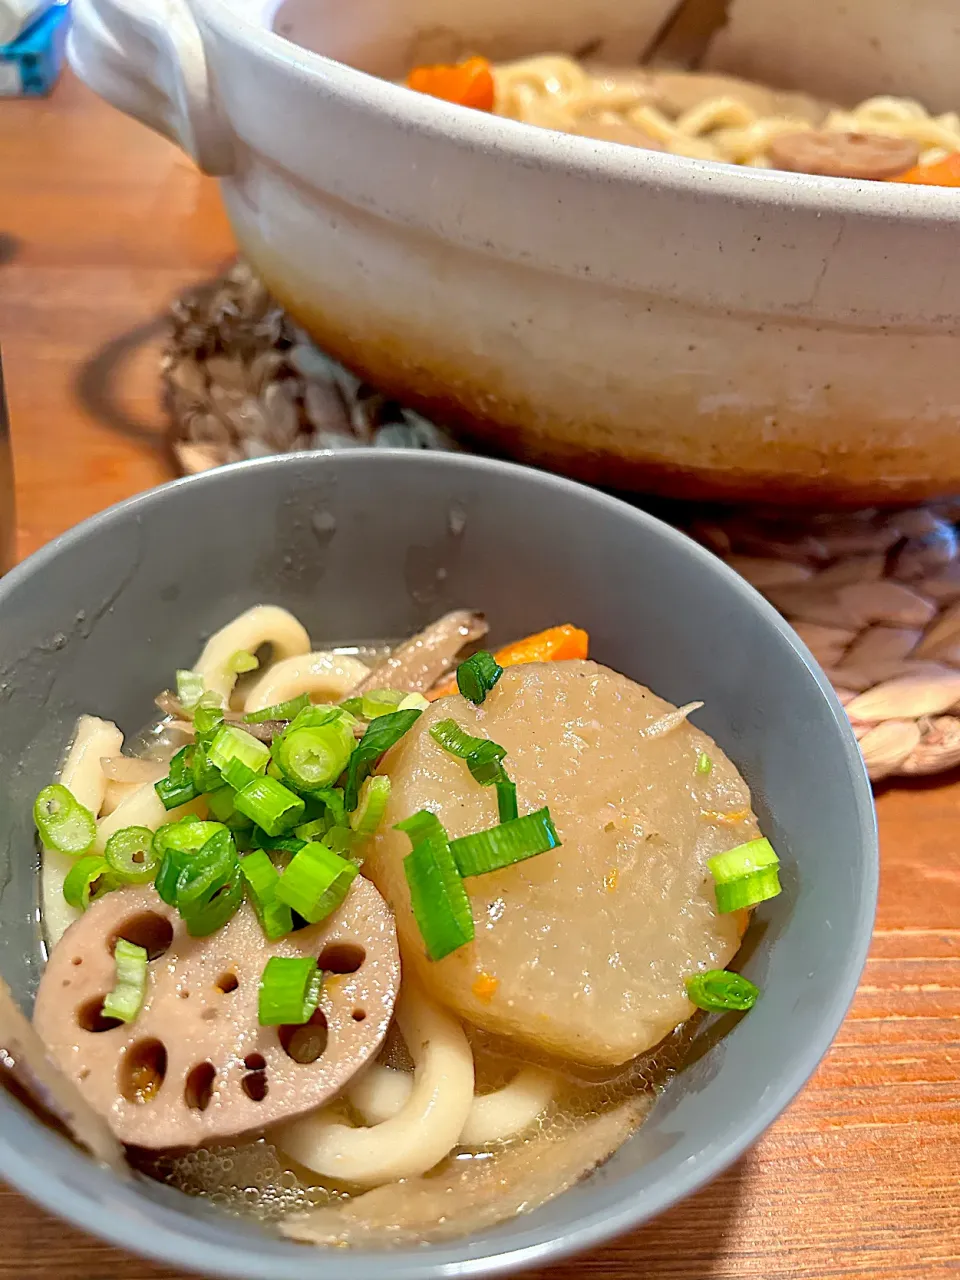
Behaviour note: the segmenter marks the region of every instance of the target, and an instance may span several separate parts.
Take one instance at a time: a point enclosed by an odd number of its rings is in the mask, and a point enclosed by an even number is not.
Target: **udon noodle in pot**
[[[476,56],[454,66],[419,67],[410,73],[409,86],[422,92],[539,127],[697,159],[842,177],[960,186],[960,117],[955,111],[932,117],[919,102],[880,95],[847,109],[795,92],[781,92],[731,77],[705,73],[590,67],[558,53],[498,64]]]
[[[248,1209],[304,1242],[351,1244],[425,1240],[481,1228],[544,1202],[608,1157],[642,1120],[658,1088],[680,1066],[695,1011],[748,1011],[761,993],[732,968],[752,907],[779,892],[776,854],[759,830],[747,786],[719,747],[690,722],[700,703],[677,707],[589,658],[586,632],[561,624],[493,652],[480,648],[487,622],[469,609],[451,612],[408,641],[373,654],[361,648],[313,650],[307,630],[287,611],[264,604],[225,625],[157,701],[163,716],[126,748],[119,727],[89,714],[80,718],[57,780],[39,794],[34,811],[41,841],[43,921],[49,953],[33,1021],[50,1055],[144,1171],[232,1210]]]

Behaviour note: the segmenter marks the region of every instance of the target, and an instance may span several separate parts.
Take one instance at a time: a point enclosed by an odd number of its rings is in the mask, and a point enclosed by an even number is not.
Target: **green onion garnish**
[[[167,810],[173,809],[194,799],[199,794],[194,783],[193,766],[194,746],[185,746],[171,758],[168,775],[154,784],[156,793]]]
[[[516,785],[501,769],[501,775],[495,782],[498,804],[498,816],[501,825],[518,819],[517,790]]]
[[[177,696],[178,700],[185,711],[192,711],[203,696],[205,689],[203,676],[191,670],[177,670],[176,675]]]
[[[402,691],[389,689],[371,690],[362,696],[361,703],[360,717],[367,720],[372,720],[395,711],[398,709],[405,696]]]
[[[695,772],[699,775],[705,776],[710,774],[712,770],[713,764],[711,757],[706,753],[701,751],[698,755],[695,768]]]
[[[244,715],[243,720],[247,723],[262,723],[275,720],[292,720],[302,711],[311,705],[309,695],[301,694],[296,698]]]
[[[194,711],[194,727],[198,738],[209,738],[215,729],[223,720],[223,711],[220,697],[211,690],[203,694]]]
[[[707,865],[714,879],[717,908],[721,914],[752,906],[777,896],[781,891],[778,873],[779,859],[767,838],[758,838],[709,859]]]
[[[273,956],[267,962],[260,981],[258,1004],[259,1024],[265,1026],[302,1025],[307,1023],[317,1009],[322,988],[323,975],[313,957],[291,957]]]
[[[404,696],[397,709],[402,710],[416,709],[422,711],[428,709],[432,703],[423,695],[414,691]]]
[[[235,805],[235,788],[229,785],[223,785],[208,793],[205,798],[209,811],[216,820],[235,829],[248,829],[252,824],[246,816],[237,813]]]
[[[197,854],[187,857],[177,885],[176,907],[186,924],[188,932],[194,937],[205,937],[223,927],[234,915],[242,903],[244,889],[234,842],[229,832],[224,830],[215,834]]]
[[[276,941],[293,930],[293,921],[290,907],[277,898],[276,891],[280,881],[280,875],[268,855],[261,850],[254,850],[240,860],[240,870],[246,883],[250,899],[265,935],[269,941]]]
[[[314,819],[295,828],[294,837],[304,843],[309,843],[313,841],[322,841],[332,824],[325,816],[321,818]]]
[[[102,1013],[104,1017],[117,1019],[123,1022],[131,1022],[136,1018],[142,1006],[146,992],[148,957],[146,949],[119,938],[116,942],[114,952],[116,978],[114,988],[103,1000]]]
[[[686,980],[686,992],[691,1002],[699,1008],[712,1012],[745,1011],[753,1007],[760,993],[758,987],[741,975],[724,970],[713,970],[696,974]]]
[[[354,844],[361,837],[348,826],[332,826],[323,837],[323,844],[342,857],[354,860]],[[357,862],[358,869],[361,862]]]
[[[430,959],[436,962],[473,939],[475,934],[470,901],[450,848],[445,831],[436,816],[425,809],[396,825],[396,829],[405,831],[411,839],[412,852],[404,858],[403,864],[411,899],[411,906]]]
[[[380,716],[370,725],[351,755],[347,766],[344,793],[345,808],[349,812],[357,807],[359,787],[372,770],[380,757],[400,739],[419,718],[422,712],[416,709],[409,709]]]
[[[342,710],[356,717],[361,717],[363,699],[360,695],[343,700],[339,705]]]
[[[228,671],[235,674],[244,674],[258,669],[259,661],[254,654],[246,650],[239,650],[230,657],[227,664]]]
[[[160,851],[154,846],[154,833],[147,827],[132,826],[118,830],[111,835],[106,844],[104,856],[114,876],[120,881],[131,884],[144,884],[154,880],[161,856]]]
[[[305,810],[304,801],[285,786],[271,777],[263,776],[248,783],[236,796],[235,803],[237,810],[248,817],[269,835],[278,836],[298,825]]]
[[[63,882],[63,897],[70,906],[85,911],[93,900],[115,887],[105,858],[91,855],[82,857],[70,868]]]
[[[305,845],[294,857],[280,878],[276,891],[276,896],[311,924],[317,923],[331,914],[344,900],[358,871],[357,867],[323,844],[312,842]]]
[[[34,820],[43,844],[47,847],[65,854],[76,855],[83,853],[92,845],[96,836],[96,821],[92,812],[80,803],[67,788],[59,784],[52,784],[41,790],[36,799],[33,812]]]
[[[552,822],[548,807],[492,828],[450,841],[450,848],[462,876],[478,875],[504,868],[557,847],[561,843]]]
[[[261,831],[254,829],[253,833],[254,847],[273,852],[295,854],[301,850],[308,842],[293,835],[285,835],[277,837],[272,837]]]
[[[491,740],[475,737],[467,733],[453,719],[443,719],[431,727],[430,734],[441,747],[457,757],[465,760],[474,779],[482,785],[489,785],[496,782],[504,774],[499,764],[507,755],[506,749]]]
[[[191,853],[198,852],[216,832],[223,829],[223,823],[210,821],[202,821],[195,815],[187,815],[181,819],[159,827],[154,835],[154,847],[160,857],[169,849]]]
[[[503,673],[503,669],[496,661],[492,654],[486,651],[478,651],[458,667],[456,675],[458,689],[463,696],[478,706],[484,702],[488,692],[494,687]]]
[[[350,828],[359,835],[366,836],[374,834],[382,822],[391,791],[391,780],[385,775],[368,776],[360,788],[358,806],[350,816]]]
[[[270,757],[270,751],[267,745],[236,725],[223,724],[217,730],[207,751],[211,763],[223,773],[232,762],[238,762],[255,775],[264,772]]]
[[[330,787],[343,772],[354,749],[355,741],[351,726],[337,709],[337,717],[321,725],[297,727],[299,717],[273,745],[273,758],[291,784],[299,790],[308,792]]]

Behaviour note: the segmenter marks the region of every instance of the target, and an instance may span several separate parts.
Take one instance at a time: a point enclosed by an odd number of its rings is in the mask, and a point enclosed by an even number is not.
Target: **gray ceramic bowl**
[[[488,611],[497,641],[568,619],[589,629],[594,656],[678,702],[703,698],[697,720],[733,757],[753,789],[761,819],[783,858],[784,894],[759,910],[748,936],[744,971],[764,989],[759,1005],[718,1041],[707,1022],[688,1066],[674,1079],[639,1132],[602,1169],[556,1202],[480,1235],[439,1246],[366,1255],[308,1251],[146,1180],[122,1184],[0,1095],[0,1175],[54,1212],[124,1247],[209,1274],[275,1280],[403,1280],[498,1273],[586,1248],[648,1219],[710,1179],[743,1152],[801,1088],[833,1038],[855,989],[869,942],[877,886],[877,855],[871,794],[851,731],[831,690],[789,628],[755,592],[704,550],[652,518],[605,496],[542,473],[459,456],[383,452],[290,456],[235,466],[148,492],[92,519],[39,552],[0,582],[0,662],[4,733],[0,739],[0,970],[24,1003],[32,998],[41,969],[31,802],[52,773],[76,714],[95,711],[132,731],[151,718],[153,694],[197,654],[198,639],[253,602],[274,601],[298,613],[316,640],[404,636],[449,605],[468,604]]]

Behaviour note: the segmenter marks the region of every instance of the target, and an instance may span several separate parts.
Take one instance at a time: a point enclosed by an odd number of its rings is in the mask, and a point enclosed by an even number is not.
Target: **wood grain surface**
[[[960,970],[960,781],[890,787],[879,795],[883,870],[876,938],[855,1005],[818,1073],[793,1105],[746,1158],[709,1188],[639,1232],[583,1258],[537,1274],[565,1280],[704,1280],[708,1277],[810,1280],[849,1276],[935,1280],[960,1273]],[[0,331],[13,420],[20,553],[27,554],[86,515],[170,476],[157,398],[156,323],[169,299],[187,284],[214,274],[231,253],[231,237],[215,191],[165,142],[104,106],[68,76],[48,102],[0,102]],[[0,1188],[0,1277],[24,1280],[176,1280],[174,1273],[117,1252],[55,1221],[11,1191]]]

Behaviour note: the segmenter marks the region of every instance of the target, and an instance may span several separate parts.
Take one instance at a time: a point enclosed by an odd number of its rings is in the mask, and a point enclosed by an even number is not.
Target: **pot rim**
[[[523,167],[632,187],[647,185],[702,200],[711,197],[757,208],[851,215],[921,225],[960,222],[960,200],[951,188],[859,180],[753,168],[627,147],[620,144],[565,134],[451,103],[413,91],[296,44],[249,16],[249,10],[231,0],[193,0],[194,11],[221,39],[244,46],[252,55],[268,57],[276,66],[320,80],[325,88],[359,111],[382,116],[432,138],[453,141],[466,150],[493,153]]]
[[[301,452],[246,461],[173,481],[131,497],[92,516],[33,554],[0,580],[0,610],[11,588],[40,573],[67,548],[82,544],[91,532],[141,515],[182,487],[209,488],[211,496],[238,471],[283,469],[294,472],[306,465],[373,468],[422,467],[439,472],[494,474],[507,471],[560,496],[576,496],[608,512],[612,518],[678,544],[724,582],[727,590],[790,645],[832,709],[850,771],[850,803],[857,811],[860,839],[850,858],[864,888],[856,917],[847,921],[847,960],[821,1010],[818,1029],[805,1050],[765,1091],[735,1134],[721,1133],[704,1146],[696,1163],[674,1171],[659,1191],[639,1197],[632,1194],[632,1175],[598,1186],[562,1233],[514,1217],[476,1247],[474,1235],[434,1245],[385,1251],[309,1249],[289,1241],[265,1240],[235,1219],[184,1215],[173,1190],[151,1197],[149,1215],[135,1179],[125,1183],[36,1120],[22,1105],[0,1092],[0,1174],[29,1197],[80,1228],[142,1256],[209,1275],[258,1280],[353,1280],[359,1274],[391,1280],[419,1280],[494,1275],[557,1260],[600,1244],[651,1219],[694,1193],[739,1158],[784,1110],[810,1078],[835,1037],[855,994],[872,937],[879,873],[877,826],[870,786],[854,735],[836,695],[802,641],[778,612],[728,566],[684,534],[650,514],[602,492],[546,472],[471,455],[388,449],[375,451]]]

